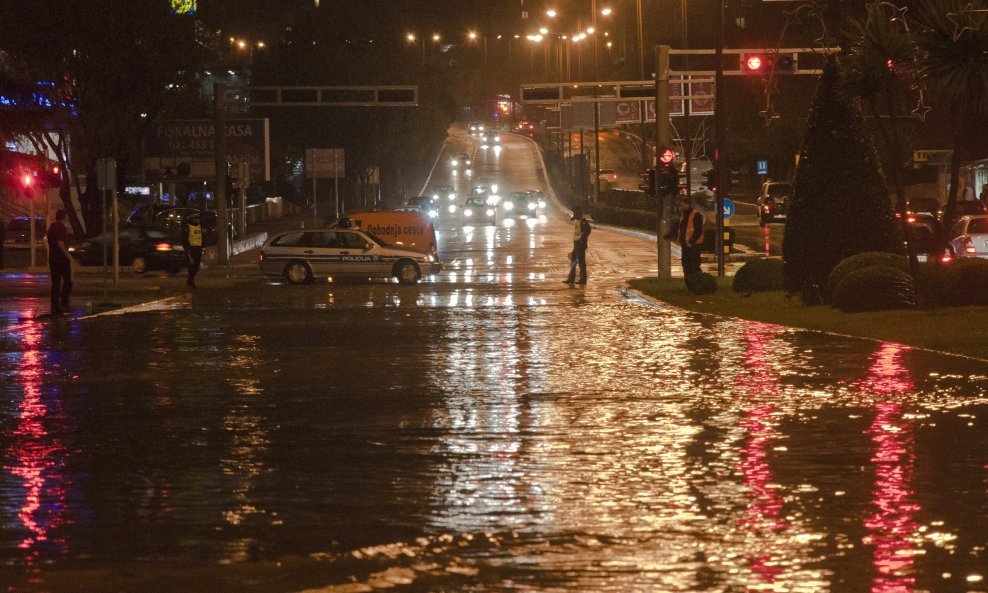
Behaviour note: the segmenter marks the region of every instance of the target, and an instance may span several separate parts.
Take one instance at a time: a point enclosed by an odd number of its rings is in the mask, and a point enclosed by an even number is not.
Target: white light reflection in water
[[[533,407],[529,394],[545,390],[545,331],[531,322],[527,309],[513,307],[510,295],[499,312],[478,326],[475,319],[464,319],[465,323],[450,323],[442,353],[446,372],[441,389],[445,394],[445,407],[438,411],[434,422],[445,436],[437,445],[437,453],[449,462],[435,479],[432,521],[438,528],[455,532],[504,531],[543,520],[553,512],[546,491],[550,484],[542,483],[531,465],[531,454],[520,451],[526,444],[521,428],[532,429],[540,424],[537,407]]]
[[[264,420],[256,411],[264,409],[263,390],[256,374],[263,364],[259,336],[240,333],[232,339],[233,344],[226,364],[227,370],[224,374],[235,391],[229,408],[223,420],[223,428],[227,435],[228,443],[220,462],[226,489],[232,498],[233,506],[224,512],[224,519],[230,526],[239,526],[255,516],[264,516],[267,512],[256,505],[252,491],[265,470],[263,458],[270,444]],[[254,542],[253,538],[243,537],[230,540],[227,545],[229,554],[225,561],[236,562],[249,560]]]

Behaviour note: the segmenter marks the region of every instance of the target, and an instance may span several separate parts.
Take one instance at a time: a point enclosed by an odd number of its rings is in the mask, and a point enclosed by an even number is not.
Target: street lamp
[[[606,16],[610,16],[613,12],[611,8],[609,7],[604,7],[600,12],[601,15]]]
[[[437,43],[441,40],[441,38],[440,34],[436,33],[435,32],[432,36],[432,40]]]
[[[545,15],[550,18],[555,18],[558,14],[556,10],[552,9],[547,9]]]

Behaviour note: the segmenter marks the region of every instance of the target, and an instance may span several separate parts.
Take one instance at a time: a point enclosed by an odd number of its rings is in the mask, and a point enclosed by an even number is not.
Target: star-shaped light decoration
[[[926,103],[922,92],[921,90],[918,102],[916,108],[912,110],[912,114],[916,116],[923,122],[925,122],[926,116],[933,109],[928,105]]]
[[[953,41],[958,41],[965,31],[977,31],[980,25],[974,21],[974,14],[981,12],[980,10],[976,9],[973,3],[969,1],[960,12],[951,12],[946,15],[949,21],[954,24]]]
[[[880,6],[891,9],[890,22],[898,22],[902,23],[906,31],[909,31],[908,21],[906,17],[906,13],[908,10],[908,6],[899,7],[890,2],[881,2]]]

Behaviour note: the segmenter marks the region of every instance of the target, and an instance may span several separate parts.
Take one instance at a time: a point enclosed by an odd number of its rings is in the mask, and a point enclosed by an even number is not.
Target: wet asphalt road
[[[613,287],[623,279],[655,272],[651,242],[597,230],[591,237],[589,286],[581,289],[560,284],[572,231],[557,209],[543,223],[466,229],[449,221],[440,224],[444,273],[412,288],[382,282],[288,286],[261,280],[247,266],[221,284],[205,274],[200,292],[168,298],[149,309],[46,323],[7,316],[0,331],[0,581],[7,591],[632,591],[813,591],[852,592],[985,591],[988,555],[988,364],[908,348],[655,308],[621,296]],[[526,140],[507,138],[499,155],[477,151],[472,179],[494,177],[505,191],[540,187],[537,158]],[[471,148],[474,141],[455,132],[447,150],[455,154]],[[449,180],[442,159],[430,185]],[[457,175],[458,191],[472,183]]]

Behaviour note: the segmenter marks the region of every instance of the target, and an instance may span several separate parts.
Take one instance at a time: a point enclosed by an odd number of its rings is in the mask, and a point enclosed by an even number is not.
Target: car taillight
[[[941,258],[941,262],[944,263],[950,263],[953,259],[950,253],[944,253],[942,257]]]
[[[155,246],[155,250],[164,252],[165,251],[171,251],[172,247],[170,243],[162,242],[163,243],[159,243]]]
[[[265,258],[265,256],[263,252],[259,254],[259,262],[264,262]]]
[[[907,222],[911,224],[911,223],[915,223],[917,219],[913,216],[910,216],[907,218]]]
[[[973,254],[977,252],[972,240],[971,237],[965,237],[964,242],[964,250],[966,253]]]

